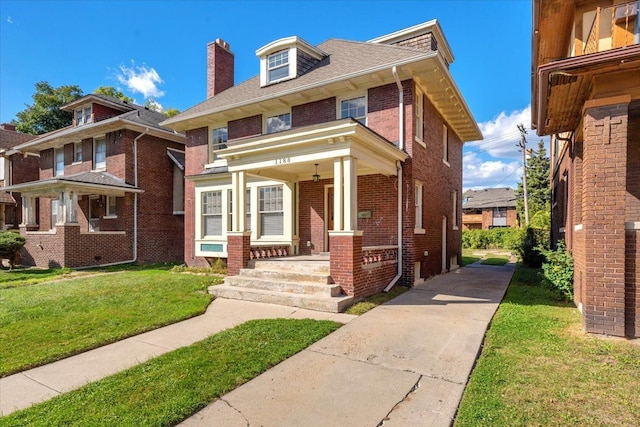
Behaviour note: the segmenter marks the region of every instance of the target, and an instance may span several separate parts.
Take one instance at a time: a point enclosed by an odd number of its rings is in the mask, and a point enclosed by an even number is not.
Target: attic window
[[[289,77],[289,50],[285,50],[272,54],[267,57],[267,61],[268,81],[270,83]]]
[[[79,126],[93,122],[92,107],[90,105],[83,108],[80,108],[74,111],[75,126]]]

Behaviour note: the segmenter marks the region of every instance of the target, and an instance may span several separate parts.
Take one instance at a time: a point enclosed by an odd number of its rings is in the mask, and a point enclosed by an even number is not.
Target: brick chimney
[[[6,130],[9,131],[16,131],[16,129],[15,125],[8,123],[3,123],[0,125],[0,129]]]
[[[214,42],[209,43],[207,47],[207,98],[210,98],[234,85],[234,56],[231,51],[228,43],[219,38]]]

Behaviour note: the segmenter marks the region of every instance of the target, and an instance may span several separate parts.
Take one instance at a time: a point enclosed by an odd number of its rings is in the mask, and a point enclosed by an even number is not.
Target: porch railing
[[[633,1],[608,7],[598,7],[588,35],[586,39],[583,54],[589,54],[640,43],[638,39],[638,17],[639,1]],[[611,43],[610,45],[601,46],[601,40],[610,39]],[[603,25],[611,18],[610,31],[607,25]]]
[[[289,255],[290,249],[288,245],[271,245],[267,246],[250,246],[250,259],[270,258],[277,257],[285,257]]]
[[[398,260],[398,247],[390,245],[388,246],[371,246],[362,248],[362,263],[363,267],[370,267],[388,264],[397,264]]]

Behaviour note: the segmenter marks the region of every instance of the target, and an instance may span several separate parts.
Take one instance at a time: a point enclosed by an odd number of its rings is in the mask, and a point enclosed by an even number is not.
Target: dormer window
[[[92,109],[91,105],[82,108],[76,109],[74,113],[75,117],[75,126],[79,126],[93,122],[92,115]]]
[[[279,52],[269,55],[267,59],[268,81],[270,83],[289,77],[289,50],[284,50]]]
[[[261,68],[260,73],[260,83],[262,87],[295,78],[304,74],[314,67],[317,63],[328,55],[301,39],[294,36],[275,41],[257,50],[256,54],[260,59]]]

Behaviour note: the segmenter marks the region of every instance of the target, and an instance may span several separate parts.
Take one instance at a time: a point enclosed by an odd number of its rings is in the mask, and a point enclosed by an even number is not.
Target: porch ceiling
[[[229,172],[244,171],[253,175],[268,177],[285,181],[310,180],[316,171],[314,166],[317,162],[317,173],[323,177],[333,176],[333,159],[350,156],[358,159],[357,174],[362,175],[379,173],[386,175],[397,175],[396,162],[405,160],[408,156],[389,141],[352,119],[346,119],[252,138],[234,143],[219,152],[219,157],[227,160]]]

